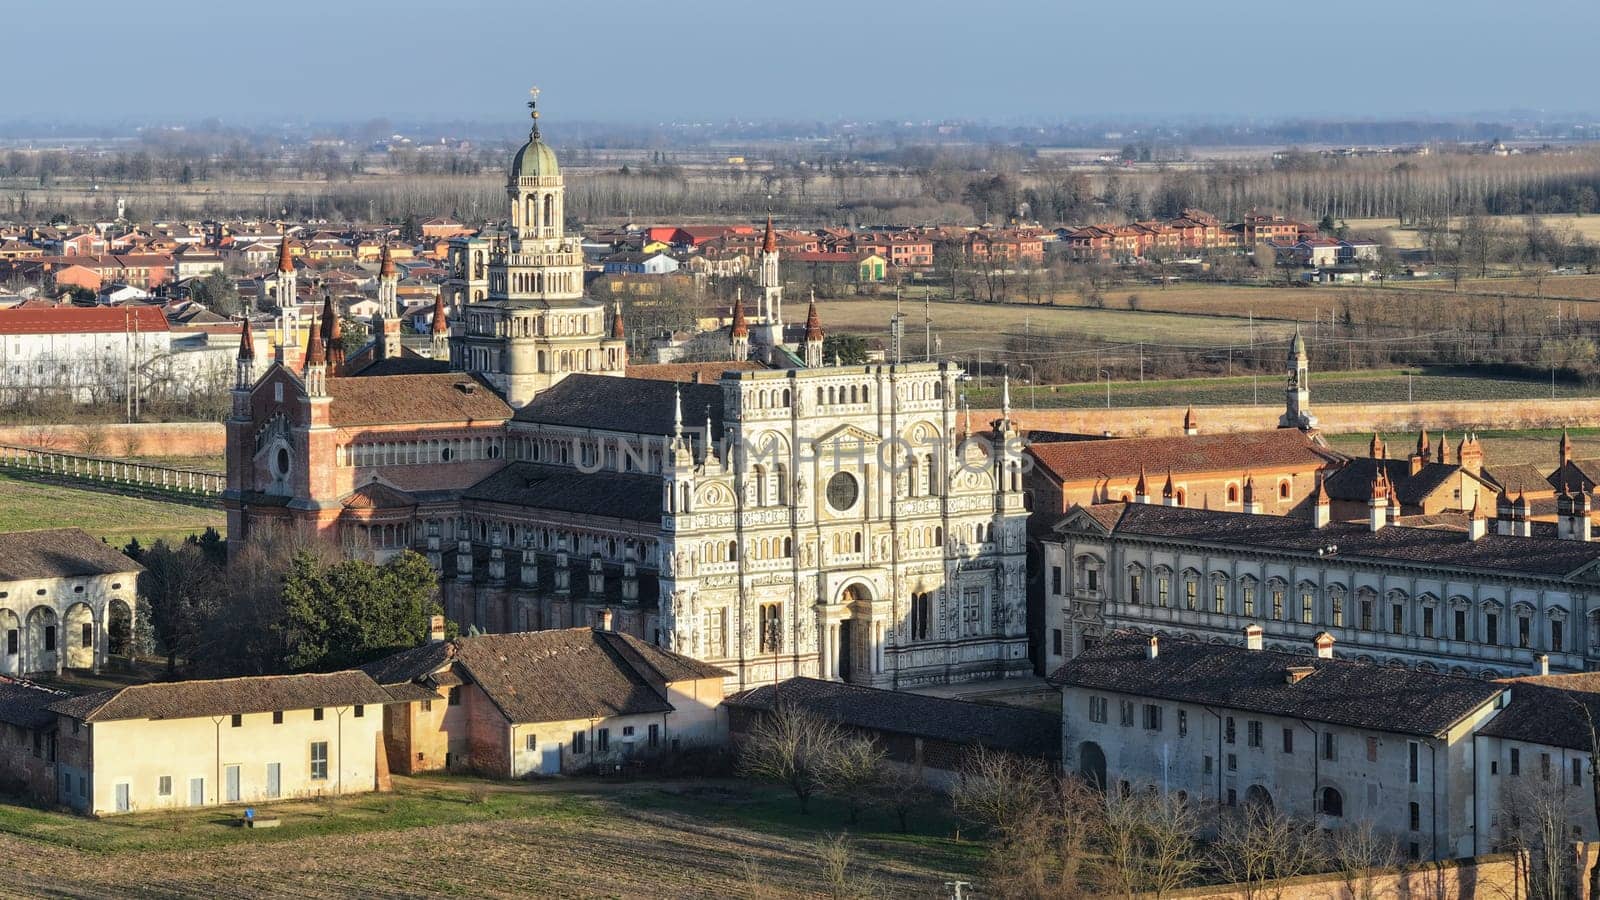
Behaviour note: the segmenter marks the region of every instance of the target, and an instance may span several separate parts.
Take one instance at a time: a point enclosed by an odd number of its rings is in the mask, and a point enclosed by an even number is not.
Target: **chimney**
[[[1482,539],[1487,533],[1488,519],[1481,505],[1481,491],[1475,498],[1473,507],[1469,518],[1468,535],[1469,540],[1476,541]]]
[[[1315,649],[1315,657],[1321,659],[1332,659],[1334,655],[1333,650],[1335,640],[1332,635],[1324,631],[1319,633],[1313,638]]]
[[[1243,630],[1246,650],[1258,651],[1263,649],[1263,631],[1262,627],[1256,624],[1249,624]]]
[[[601,612],[599,631],[609,632],[614,631],[613,627],[614,615],[611,609],[608,607]]]
[[[1159,654],[1159,636],[1151,635],[1148,640],[1147,651],[1147,659],[1153,660],[1158,658]]]
[[[1508,492],[1498,495],[1496,510],[1496,531],[1498,535],[1508,536],[1514,534],[1513,513],[1512,500]]]
[[[430,624],[429,643],[440,643],[444,641],[446,633],[445,628],[445,617],[442,615],[433,615],[430,619]]]
[[[1187,409],[1183,422],[1183,434],[1187,436],[1193,436],[1198,434],[1198,426],[1193,407],[1192,406]]]
[[[1541,653],[1534,656],[1534,671],[1536,675],[1542,676],[1546,676],[1550,674],[1548,654]]]
[[[1375,532],[1382,529],[1388,522],[1387,494],[1381,469],[1378,476],[1374,478],[1369,503],[1369,530]]]
[[[1326,528],[1331,522],[1331,500],[1326,490],[1324,475],[1318,474],[1318,486],[1311,512],[1312,527],[1319,529]]]

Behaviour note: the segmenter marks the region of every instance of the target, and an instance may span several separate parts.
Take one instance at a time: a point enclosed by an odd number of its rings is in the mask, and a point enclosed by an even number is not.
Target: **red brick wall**
[[[119,457],[125,455],[130,437],[135,444],[136,456],[171,457],[221,456],[224,451],[224,427],[221,423],[193,422],[187,423],[112,424],[87,426],[65,425],[22,425],[0,426],[0,443],[27,446],[38,446],[63,452],[76,452],[86,427],[105,437],[106,456]]]

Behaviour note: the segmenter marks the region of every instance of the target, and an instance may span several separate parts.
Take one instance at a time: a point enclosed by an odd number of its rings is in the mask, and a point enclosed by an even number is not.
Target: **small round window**
[[[276,467],[280,476],[285,476],[289,473],[290,467],[290,455],[288,449],[280,447],[276,456]]]
[[[837,511],[846,511],[855,505],[859,495],[858,483],[854,476],[846,472],[838,472],[830,478],[827,484],[826,493],[828,504]]]

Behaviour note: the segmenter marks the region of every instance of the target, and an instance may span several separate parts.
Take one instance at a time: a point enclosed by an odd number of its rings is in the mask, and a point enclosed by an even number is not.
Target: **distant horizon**
[[[41,89],[13,90],[3,116],[13,122],[158,123],[220,118],[231,124],[394,121],[512,123],[524,118],[528,86],[542,87],[541,107],[552,121],[654,126],[675,122],[966,121],[1018,125],[1097,121],[1446,120],[1505,117],[1590,118],[1595,103],[1586,69],[1600,5],[1577,0],[1537,0],[1513,8],[1497,0],[1460,0],[1449,7],[1346,0],[1337,20],[1321,22],[1292,9],[1281,15],[1221,13],[1168,0],[1148,0],[1134,22],[1120,9],[1043,0],[998,0],[977,11],[954,0],[925,0],[891,19],[875,19],[844,0],[820,0],[807,7],[704,0],[675,15],[641,4],[585,5],[463,0],[448,8],[406,0],[207,5],[177,0],[96,9],[94,28],[82,28],[52,4],[22,4],[7,10],[14,41],[10,69]],[[160,90],[139,77],[122,82],[121,67],[154,65]],[[70,56],[47,36],[72,26]]]

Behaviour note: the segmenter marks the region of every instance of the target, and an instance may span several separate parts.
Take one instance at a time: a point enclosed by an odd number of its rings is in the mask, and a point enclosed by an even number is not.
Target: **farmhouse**
[[[59,802],[93,815],[157,809],[360,793],[386,788],[388,775],[382,741],[383,706],[393,700],[389,693],[361,671],[258,677],[138,685],[61,700],[48,707],[58,715],[57,744]]]
[[[364,667],[401,702],[385,709],[384,728],[392,770],[403,773],[465,767],[492,777],[515,778],[531,774],[554,775],[624,763],[723,740],[722,685],[729,672],[611,630],[608,611],[601,627],[473,636],[446,642],[440,639]]]

